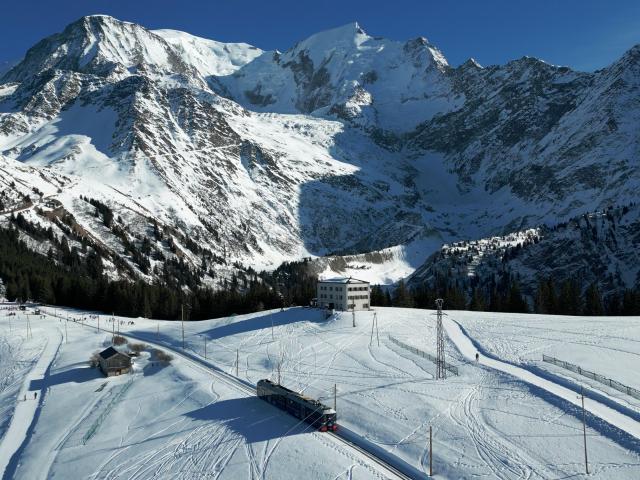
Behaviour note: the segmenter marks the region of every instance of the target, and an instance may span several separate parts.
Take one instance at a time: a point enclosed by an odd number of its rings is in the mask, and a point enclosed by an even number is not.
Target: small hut
[[[130,372],[131,367],[131,358],[127,355],[118,351],[112,347],[110,347],[99,353],[99,360],[100,368],[106,376],[115,376]]]

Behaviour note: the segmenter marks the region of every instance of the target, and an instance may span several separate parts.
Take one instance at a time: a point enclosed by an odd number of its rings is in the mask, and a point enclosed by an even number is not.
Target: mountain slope
[[[214,282],[206,258],[224,258],[227,276],[235,264],[272,269],[282,261],[329,254],[354,255],[391,248],[406,263],[386,280],[393,281],[417,267],[441,243],[508,233],[631,201],[639,183],[638,153],[640,49],[636,46],[610,67],[594,73],[580,73],[529,58],[484,68],[471,60],[458,67],[450,67],[441,52],[424,38],[398,42],[369,36],[355,23],[309,37],[285,52],[265,52],[245,44],[224,44],[171,30],[153,30],[105,16],[89,16],[38,43],[0,81],[0,149],[8,177],[18,178],[26,165],[51,184],[66,179],[50,196],[85,230],[107,245],[113,232],[93,230],[94,211],[81,196],[98,200],[113,211],[119,227],[142,245],[158,224],[172,230],[177,243],[195,242],[203,251],[183,256],[206,282]],[[7,182],[2,190],[6,213],[21,206],[25,197]],[[125,255],[115,239],[113,254]],[[39,188],[36,180],[25,189]]]
[[[425,285],[433,287],[442,282],[462,288],[470,297],[474,288],[480,289],[488,299],[492,288],[504,278],[517,279],[522,291],[532,299],[537,295],[540,283],[551,279],[557,285],[573,281],[581,295],[591,285],[596,285],[603,297],[612,299],[625,290],[637,288],[640,284],[640,208],[636,203],[628,206],[607,209],[603,212],[579,216],[561,224],[512,233],[506,236],[458,242],[445,245],[414,272],[409,281],[410,286],[418,288]]]

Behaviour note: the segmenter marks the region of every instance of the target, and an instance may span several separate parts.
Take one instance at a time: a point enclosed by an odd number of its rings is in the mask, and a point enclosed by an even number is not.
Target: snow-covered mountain
[[[314,114],[318,116],[332,116],[366,126],[376,126],[385,130],[406,132],[439,113],[452,111],[462,105],[464,98],[453,91],[451,81],[445,74],[449,67],[442,53],[424,38],[418,38],[404,43],[368,36],[357,22],[311,36],[284,53],[268,52],[220,81],[237,101],[249,109],[266,112]]]
[[[632,204],[627,206],[610,208],[605,211],[582,215],[557,225],[539,227],[511,233],[505,236],[457,242],[445,245],[430,257],[408,280],[411,286],[434,285],[442,279],[461,288],[469,294],[475,286],[485,289],[499,281],[502,277],[517,279],[524,293],[533,299],[536,294],[539,282],[552,278],[558,285],[566,281],[574,281],[578,289],[583,290],[595,283],[605,298],[619,295],[622,291],[635,288],[640,282],[640,205]]]
[[[0,195],[5,213],[20,207],[36,221],[51,222],[44,203],[54,205],[136,270],[140,259],[127,253],[126,243],[141,245],[160,224],[178,245],[197,244],[203,250],[185,248],[182,258],[208,279],[221,266],[211,258],[256,267],[273,267],[285,260],[330,254],[358,254],[391,248],[405,262],[398,277],[419,266],[441,243],[508,233],[549,221],[564,220],[581,213],[631,201],[639,183],[638,155],[640,47],[634,47],[612,66],[594,73],[577,72],[526,57],[503,66],[482,67],[472,60],[452,68],[438,49],[422,37],[402,43],[370,36],[356,23],[313,35],[285,52],[265,52],[247,44],[226,44],[171,30],[152,30],[106,16],[83,17],[32,47],[21,61],[0,79],[0,154],[4,176]],[[95,225],[95,209],[83,199],[96,199],[113,209],[118,229]],[[164,257],[177,254],[165,245]],[[56,185],[50,193],[38,185]]]

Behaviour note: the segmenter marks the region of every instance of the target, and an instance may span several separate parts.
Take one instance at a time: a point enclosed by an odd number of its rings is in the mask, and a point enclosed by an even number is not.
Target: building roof
[[[369,282],[357,279],[350,277],[333,277],[335,278],[321,279],[317,280],[321,283],[329,283],[350,284],[369,284]]]
[[[119,354],[125,356],[127,356],[126,355],[118,351],[112,347],[109,347],[103,351],[99,354],[103,359],[107,359]]]

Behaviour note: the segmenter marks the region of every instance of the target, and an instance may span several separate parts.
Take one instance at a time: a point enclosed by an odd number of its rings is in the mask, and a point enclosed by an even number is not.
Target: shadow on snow
[[[287,436],[299,435],[316,429],[279,410],[256,397],[244,397],[219,401],[187,413],[189,417],[202,421],[223,423],[225,426],[243,436],[248,443],[261,442]]]
[[[281,312],[267,313],[263,315],[218,326],[202,332],[209,340],[213,340],[244,333],[265,329],[270,329],[273,321],[273,326],[276,327],[304,321],[318,323],[322,321],[322,312],[314,309],[292,308]]]
[[[70,383],[82,383],[99,378],[105,378],[101,373],[99,369],[86,366],[68,369],[57,373],[45,375],[45,377],[41,379],[31,380],[29,390],[44,390],[47,388],[58,385]]]

